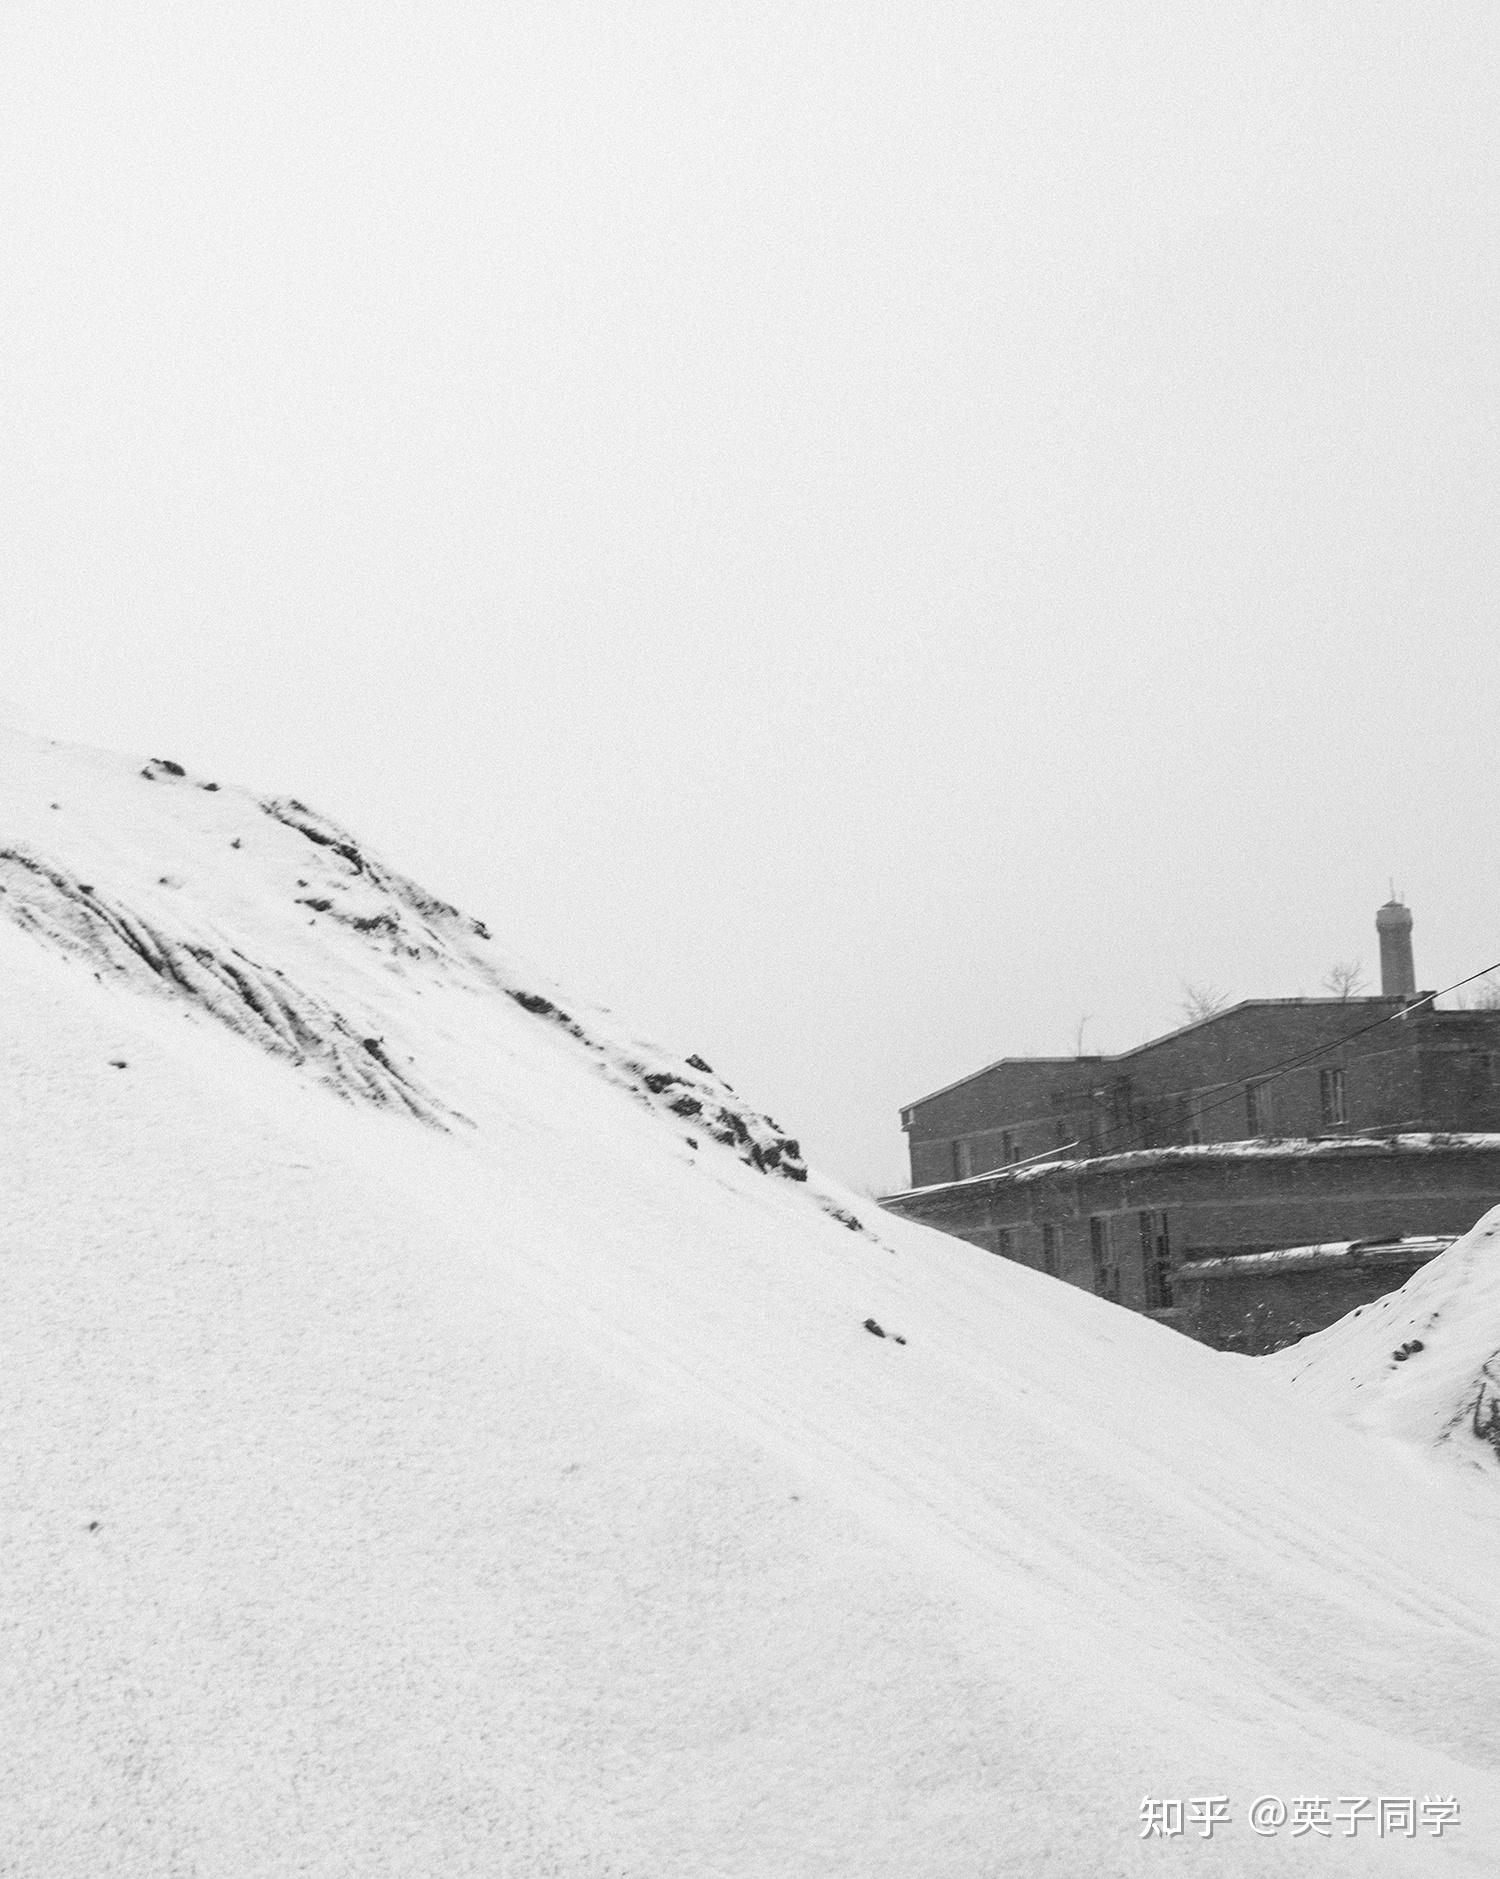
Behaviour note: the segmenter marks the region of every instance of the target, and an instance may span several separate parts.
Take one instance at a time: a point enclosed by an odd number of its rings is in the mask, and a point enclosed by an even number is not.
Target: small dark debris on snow
[[[210,792],[217,792],[221,787],[215,782],[204,782],[198,786],[204,790]]]
[[[1412,1339],[1391,1354],[1394,1362],[1403,1362],[1410,1356],[1418,1353],[1425,1348],[1421,1340]]]
[[[686,1137],[685,1139],[688,1146],[696,1151],[699,1145],[697,1139],[692,1137]]]
[[[57,802],[50,802],[50,808],[55,811],[60,809],[60,804]]]
[[[167,774],[177,777],[183,777],[186,773],[183,766],[171,760],[165,759],[153,759],[154,763]]]
[[[119,1069],[123,1069],[127,1067],[127,1060],[109,1060],[110,1066]]]
[[[871,1318],[867,1318],[863,1323],[863,1327],[874,1336],[884,1338],[886,1334],[878,1322]]]
[[[235,849],[240,849],[242,846],[241,838],[236,837],[232,839],[230,846]]]
[[[684,1117],[688,1117],[701,1113],[702,1103],[693,1097],[686,1095],[681,1095],[669,1107],[675,1113]]]
[[[894,1342],[904,1346],[907,1341],[905,1337],[896,1333],[893,1337]]]
[[[492,936],[489,930],[482,921],[476,919],[471,921],[471,931],[478,937],[488,941]]]
[[[715,1074],[709,1064],[699,1056],[695,1054],[687,1058],[687,1064],[692,1068],[709,1075]]]
[[[79,883],[79,892],[86,894],[92,894],[94,890],[93,884],[83,883]]]
[[[643,1076],[644,1086],[654,1094],[661,1094],[665,1089],[683,1080],[674,1074],[666,1072],[651,1072]]]
[[[88,1531],[93,1532],[97,1532],[100,1527],[100,1523],[97,1519],[88,1523]]]

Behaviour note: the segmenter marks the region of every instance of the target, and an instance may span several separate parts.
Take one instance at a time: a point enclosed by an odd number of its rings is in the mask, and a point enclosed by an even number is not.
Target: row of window
[[[1141,1291],[1148,1311],[1172,1305],[1170,1245],[1166,1213],[1142,1210],[1138,1216]],[[1116,1230],[1125,1223],[1097,1215],[1089,1220],[1092,1286],[1095,1294],[1119,1303],[1121,1297],[1121,1253]],[[1041,1269],[1053,1277],[1061,1275],[1061,1226],[1055,1223],[1043,1223],[1041,1230]],[[1004,1258],[1015,1258],[1014,1231],[1008,1227],[995,1230],[995,1251]]]
[[[978,1172],[987,1171],[976,1168],[973,1140],[960,1138],[952,1142],[953,1178],[963,1180]],[[1022,1158],[1013,1131],[1001,1131],[1000,1160],[998,1165],[1005,1166],[1013,1164]]]
[[[1319,1071],[1319,1089],[1321,1126],[1328,1129],[1343,1126],[1348,1122],[1345,1076],[1343,1068],[1333,1067]],[[1245,1085],[1245,1123],[1247,1136],[1253,1138],[1272,1135],[1271,1088],[1269,1082],[1253,1082]],[[982,1170],[975,1166],[974,1142],[960,1137],[952,1142],[953,1178],[963,1180]],[[1014,1131],[1001,1131],[999,1163],[990,1165],[1009,1166],[1022,1159]],[[1068,1133],[1063,1125],[1058,1125],[1059,1137]],[[1200,1135],[1194,1128],[1190,1133],[1195,1142]]]
[[[1319,1071],[1320,1121],[1324,1128],[1344,1126],[1348,1120],[1345,1073],[1342,1067],[1330,1067]],[[1246,1084],[1246,1114],[1247,1132],[1251,1137],[1271,1134],[1270,1084],[1264,1082]]]

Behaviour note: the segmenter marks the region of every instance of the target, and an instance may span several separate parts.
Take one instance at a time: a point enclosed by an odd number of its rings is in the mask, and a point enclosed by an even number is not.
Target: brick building
[[[1378,911],[1383,990],[1372,998],[1248,1000],[1119,1055],[1002,1059],[914,1103],[901,1112],[910,1147],[912,1190],[886,1198],[886,1206],[1221,1342],[1241,1342],[1229,1320],[1267,1322],[1257,1269],[1222,1264],[1281,1249],[1458,1234],[1500,1198],[1500,1011],[1438,1011],[1414,986],[1410,913],[1394,901]],[[1392,1260],[1346,1259],[1303,1290],[1305,1319],[1279,1310],[1278,1322],[1298,1336],[1391,1286]],[[1186,1263],[1218,1261],[1217,1273],[1179,1274]]]

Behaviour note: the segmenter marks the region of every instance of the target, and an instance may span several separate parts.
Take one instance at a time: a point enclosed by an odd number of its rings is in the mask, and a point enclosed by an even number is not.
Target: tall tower
[[[1411,935],[1413,922],[1410,910],[1394,898],[1377,909],[1376,919],[1381,965],[1381,991],[1384,996],[1413,997],[1417,991]]]

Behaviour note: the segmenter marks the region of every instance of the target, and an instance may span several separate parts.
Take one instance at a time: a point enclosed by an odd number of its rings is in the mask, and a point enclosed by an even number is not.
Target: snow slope
[[[1337,1420],[1263,1363],[1217,1354],[1056,1282],[879,1211],[803,1170],[793,1143],[700,1063],[666,1056],[503,956],[467,919],[389,872],[322,820],[155,766],[0,733],[0,1306],[0,1873],[74,1875],[556,1876],[1109,1875],[1175,1869],[1495,1872],[1500,1855],[1500,1611],[1490,1487]],[[1243,1814],[1262,1795],[1457,1795],[1463,1821],[1439,1839],[1257,1837]],[[1141,1797],[1228,1795],[1234,1819],[1210,1839],[1141,1840]]]
[[[1299,1396],[1370,1431],[1431,1448],[1488,1478],[1493,1490],[1500,1455],[1500,1210],[1496,1208],[1438,1257],[1417,1271],[1401,1288],[1353,1312],[1339,1322],[1264,1361],[1290,1381]]]

